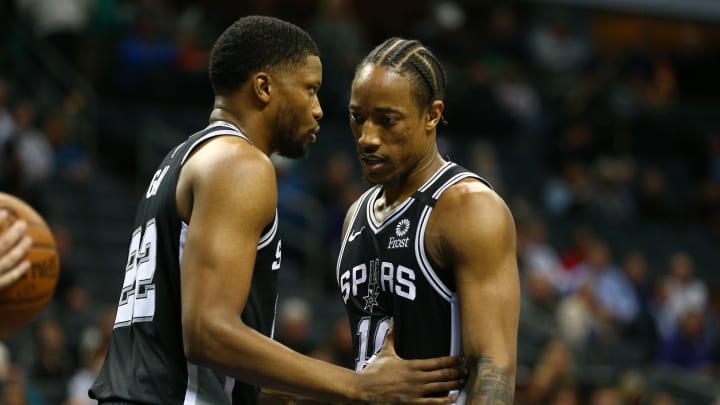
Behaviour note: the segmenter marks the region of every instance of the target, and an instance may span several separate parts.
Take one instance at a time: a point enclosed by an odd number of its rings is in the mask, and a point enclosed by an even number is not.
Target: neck
[[[383,185],[383,198],[387,207],[392,207],[408,198],[430,178],[446,162],[439,154],[434,144],[434,146],[428,155],[419,160],[415,166],[405,175]]]
[[[269,140],[269,134],[260,123],[259,115],[246,108],[238,107],[244,105],[233,98],[222,96],[217,96],[210,114],[209,122],[224,121],[236,126],[256,147],[268,156],[272,153]]]

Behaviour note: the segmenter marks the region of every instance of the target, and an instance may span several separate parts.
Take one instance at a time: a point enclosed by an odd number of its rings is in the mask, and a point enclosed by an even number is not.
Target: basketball
[[[22,200],[8,194],[0,192],[0,208],[7,211],[9,219],[0,225],[0,231],[4,231],[16,219],[24,219],[27,223],[27,233],[32,239],[32,245],[28,251],[27,258],[31,263],[31,267],[24,276],[14,283],[0,292],[0,339],[9,336],[28,324],[46,307],[52,296],[59,277],[59,257],[52,232],[44,219],[32,207]]]

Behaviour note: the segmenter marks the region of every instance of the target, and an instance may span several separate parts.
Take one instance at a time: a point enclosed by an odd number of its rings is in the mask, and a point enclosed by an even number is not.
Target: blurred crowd
[[[714,271],[720,259],[720,119],[715,112],[720,105],[720,24],[711,22],[528,2],[302,0],[247,1],[91,0],[11,0],[0,8],[0,190],[25,198],[51,221],[63,261],[63,273],[53,302],[39,320],[0,346],[0,404],[91,404],[85,393],[103,357],[114,319],[115,291],[112,286],[88,285],[83,275],[97,272],[96,279],[117,280],[122,264],[96,266],[80,259],[81,240],[71,221],[58,216],[47,188],[54,184],[90,184],[100,175],[121,185],[121,198],[132,203],[149,178],[145,167],[153,167],[170,146],[205,125],[212,98],[207,78],[207,56],[215,37],[239,16],[254,13],[273,15],[305,27],[320,46],[324,78],[320,98],[325,114],[319,141],[305,161],[276,160],[280,192],[279,211],[287,245],[276,338],[298,351],[344,365],[351,363],[351,336],[334,285],[335,260],[345,209],[364,190],[347,125],[347,99],[355,64],[375,45],[391,35],[419,38],[437,54],[449,73],[444,127],[439,130],[441,153],[488,179],[510,206],[516,219],[523,298],[516,397],[517,404],[707,404],[720,399],[716,382],[720,375],[720,279]],[[140,136],[159,119],[167,135]],[[162,146],[149,154],[148,138]]]

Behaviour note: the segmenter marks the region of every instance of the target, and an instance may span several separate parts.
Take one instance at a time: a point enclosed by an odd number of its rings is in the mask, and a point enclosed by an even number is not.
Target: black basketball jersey
[[[374,203],[383,191],[379,184],[365,192],[359,200],[343,239],[336,269],[336,277],[349,318],[352,331],[356,370],[361,370],[380,349],[392,318],[394,323],[395,347],[399,356],[408,359],[426,358],[459,354],[461,348],[459,314],[454,278],[450,270],[439,268],[427,254],[424,242],[425,230],[435,203],[446,189],[461,180],[469,177],[484,180],[454,163],[448,162],[408,199],[399,205],[382,221],[377,221],[373,213]]]
[[[216,136],[229,135],[239,136],[250,142],[236,127],[224,122],[214,122],[207,128],[191,136],[167,155],[160,165],[139,205],[133,233],[109,351],[98,377],[90,390],[90,397],[102,400],[111,400],[153,404],[255,404],[259,389],[189,362],[184,355],[181,324],[181,298],[180,279],[184,243],[188,226],[178,215],[176,207],[176,187],[181,167],[194,148]],[[242,317],[246,324],[267,336],[273,336],[277,291],[277,271],[280,266],[280,241],[277,233],[278,219],[276,214],[273,221],[266,227],[259,242],[250,292]]]

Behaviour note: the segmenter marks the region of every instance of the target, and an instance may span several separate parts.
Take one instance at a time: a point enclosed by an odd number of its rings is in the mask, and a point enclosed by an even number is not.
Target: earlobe
[[[442,113],[444,109],[444,105],[442,101],[438,100],[435,100],[430,107],[428,111],[428,116],[427,114],[428,120],[427,129],[432,130],[436,128],[438,124],[442,119]]]
[[[270,99],[271,89],[271,80],[270,76],[263,72],[259,72],[253,76],[253,89],[256,97],[265,103],[269,103]]]

